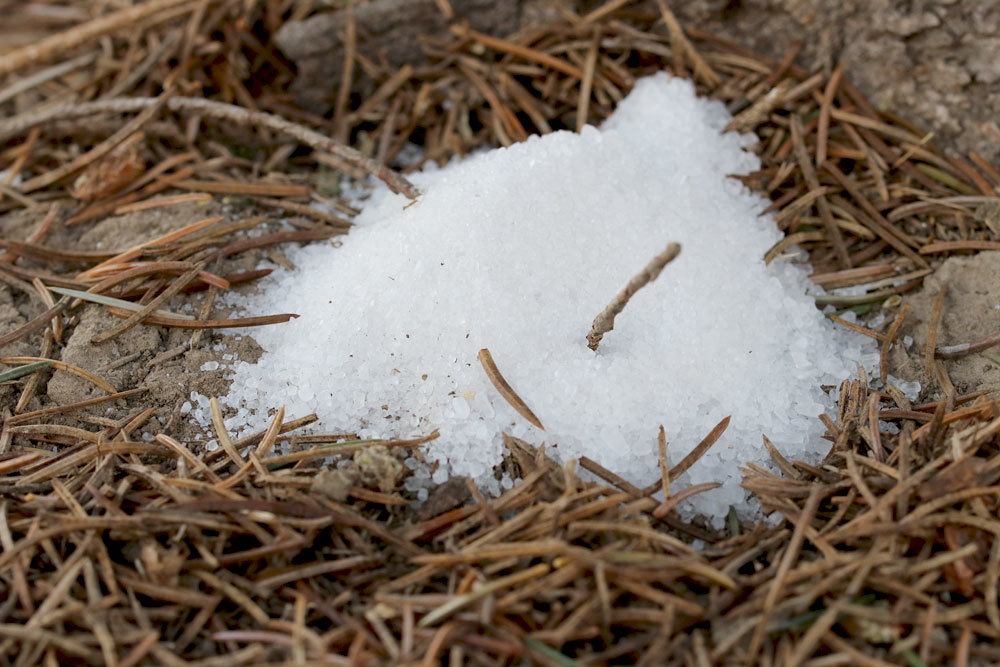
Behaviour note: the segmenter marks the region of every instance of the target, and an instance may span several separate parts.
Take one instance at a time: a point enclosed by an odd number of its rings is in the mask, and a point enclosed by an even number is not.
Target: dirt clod
[[[148,361],[160,346],[161,339],[157,328],[141,326],[133,328],[105,343],[98,345],[91,343],[94,337],[120,323],[119,319],[106,314],[105,309],[97,306],[86,306],[82,312],[79,322],[70,335],[62,352],[62,360],[102,377],[118,389],[134,386],[140,378],[136,376],[141,367],[140,358]],[[87,399],[102,394],[94,385],[76,376],[65,373],[55,373],[48,384],[48,395],[55,403],[63,405]],[[121,365],[121,360],[136,357],[134,362]]]
[[[320,471],[314,478],[310,487],[311,492],[324,495],[338,502],[346,501],[351,488],[357,482],[358,472],[356,468],[333,468]]]
[[[362,449],[355,453],[354,461],[360,480],[364,485],[377,487],[384,492],[390,492],[396,488],[403,475],[404,468],[398,459],[385,447],[379,445]]]
[[[927,278],[923,289],[905,300],[910,304],[911,314],[903,328],[903,335],[912,336],[914,342],[910,352],[904,352],[898,345],[893,359],[894,365],[905,378],[917,379],[923,384],[931,384],[932,380],[926,374],[921,357],[927,337],[934,299],[942,288],[948,288],[938,338],[938,347],[975,341],[997,333],[1000,328],[1000,252],[984,252],[970,257],[954,257],[947,259],[935,273]],[[970,354],[957,359],[942,361],[957,391],[967,393],[986,388],[1000,387],[1000,349],[994,348],[978,353]]]

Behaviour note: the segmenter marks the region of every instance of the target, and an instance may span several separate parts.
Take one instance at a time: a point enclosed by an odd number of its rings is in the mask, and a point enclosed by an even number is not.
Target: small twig
[[[478,358],[489,380],[507,402],[523,417],[530,423],[541,430],[545,430],[544,426],[534,413],[516,393],[499,371],[488,349],[484,348],[479,351]]]
[[[604,335],[613,329],[616,316],[620,314],[629,301],[641,288],[657,279],[664,267],[677,257],[681,249],[680,244],[670,243],[666,249],[651,260],[642,271],[631,279],[622,291],[618,293],[612,301],[594,320],[590,331],[587,336],[588,347],[596,352]]]

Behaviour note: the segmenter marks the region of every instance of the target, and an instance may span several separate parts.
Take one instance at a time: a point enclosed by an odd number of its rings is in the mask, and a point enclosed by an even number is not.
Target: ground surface
[[[144,385],[151,389],[145,399],[159,410],[146,429],[150,434],[165,429],[168,424],[185,436],[191,436],[189,420],[178,420],[181,407],[192,392],[215,396],[226,393],[228,388],[223,367],[228,358],[254,360],[259,353],[257,345],[247,336],[205,331],[198,345],[191,346],[191,331],[142,326],[133,328],[105,344],[93,345],[91,338],[117,323],[102,307],[90,304],[80,311],[78,323],[69,329],[60,359],[107,379],[118,390]],[[119,251],[158,237],[198,219],[216,215],[239,220],[256,212],[243,204],[225,205],[211,203],[205,204],[189,203],[109,217],[95,224],[70,227],[58,226],[47,241],[50,246],[83,250]],[[38,394],[55,404],[66,405],[101,394],[93,385],[73,375],[56,372]],[[5,285],[0,285],[0,331],[12,330],[28,321],[28,300]],[[41,213],[22,209],[0,217],[0,236],[5,239],[24,240],[35,226]],[[250,270],[268,259],[284,261],[278,250],[271,253],[254,252],[226,261],[226,271]],[[0,355],[31,355],[33,345],[20,341],[0,350]],[[13,386],[0,386],[0,403],[15,399]],[[201,370],[204,365],[213,362],[218,365],[215,371]],[[29,409],[41,407],[40,399],[34,398]]]
[[[939,292],[945,290],[939,338],[941,344],[952,345],[985,338],[995,333],[1000,322],[1000,252],[985,252],[969,258],[950,258],[926,281],[921,291],[906,299],[912,310],[903,329],[904,335],[910,335],[915,342],[909,350],[896,346],[893,359],[894,369],[908,379],[919,381],[933,392],[936,388],[936,381],[927,377],[921,360],[933,311],[933,305]],[[1000,387],[1000,349],[995,348],[945,362],[950,379],[960,393],[970,393],[986,387]]]
[[[695,0],[675,3],[678,13],[693,23],[778,59],[795,40],[805,43],[800,62],[809,68],[845,63],[847,74],[879,108],[890,109],[922,125],[945,143],[965,152],[976,151],[995,163],[1000,155],[1000,3],[990,0]]]
[[[746,470],[745,485],[780,522],[749,524],[732,515],[723,534],[679,521],[670,508],[680,493],[662,503],[581,461],[610,486],[592,486],[522,442],[508,441],[510,472],[532,480],[493,500],[456,478],[435,489],[422,509],[398,483],[402,470],[393,455],[357,444],[347,470],[322,470],[321,462],[345,437],[287,435],[292,460],[274,450],[278,432],[238,444],[259,459],[202,447],[183,406],[192,391],[211,396],[226,392],[224,372],[210,369],[230,355],[252,360],[258,352],[250,338],[139,325],[101,346],[90,342],[118,322],[94,306],[71,309],[61,344],[47,347],[40,333],[0,351],[0,355],[55,355],[106,378],[117,388],[148,387],[143,394],[19,426],[10,451],[0,453],[0,574],[10,594],[0,596],[0,654],[24,664],[59,661],[54,645],[120,657],[166,664],[227,653],[254,662],[345,655],[344,664],[399,664],[398,655],[443,661],[443,644],[457,664],[472,651],[504,650],[512,663],[566,664],[570,654],[591,665],[673,655],[683,664],[794,664],[794,655],[821,655],[828,664],[939,664],[1000,664],[1000,611],[994,594],[1000,574],[997,435],[1000,431],[997,407],[985,399],[914,406],[857,380],[843,384],[838,416],[828,427],[833,449],[822,469],[774,458],[781,471]],[[799,39],[803,68],[847,62],[847,75],[877,102],[936,131],[934,142],[953,150],[972,149],[997,162],[997,10],[994,2],[671,1],[684,22],[779,58]],[[864,322],[885,332],[902,304],[910,307],[903,331],[913,345],[893,345],[892,372],[924,383],[924,401],[941,395],[920,359],[937,291],[947,286],[939,342],[950,345],[996,332],[999,255],[957,250],[952,260],[927,252],[935,272],[923,290],[863,313]],[[181,135],[198,125],[158,127],[169,133],[173,150],[198,150],[207,178],[227,175],[219,163],[239,165],[230,175],[243,182],[309,183],[312,194],[335,199],[338,181],[300,153],[283,164],[291,154],[236,126],[214,135],[206,122],[193,148]],[[113,252],[216,212],[232,223],[263,215],[268,221],[250,235],[279,231],[283,215],[228,194],[210,208],[185,204],[65,228],[58,224],[44,242],[48,248]],[[209,38],[191,45],[205,69],[181,80],[228,100],[228,81],[253,86],[264,65],[247,71],[240,47],[216,56],[247,24],[208,12]],[[900,223],[919,252],[935,242],[1000,241],[996,212],[935,210]],[[790,234],[811,234],[817,218],[788,214],[805,185],[791,155],[776,157],[790,117],[817,114],[815,99],[786,109],[766,127],[772,170],[753,184],[760,189],[787,165],[796,178],[773,192]],[[889,169],[890,187],[905,189],[901,201],[876,200],[875,176],[851,163],[855,152],[839,126],[830,144],[867,193],[858,199],[897,212],[914,199],[974,192],[970,183],[924,189],[903,169]],[[91,387],[56,369],[0,385],[0,409],[8,410],[24,391],[30,410],[88,397]],[[46,308],[31,286],[1,274],[0,338]],[[377,132],[411,113],[419,81],[355,125],[358,146],[391,148]],[[959,393],[996,383],[998,350],[943,364]],[[445,157],[510,135],[479,131],[466,122],[436,143]],[[243,252],[211,268],[223,275],[288,262],[278,249]],[[44,204],[29,212],[0,215],[0,239],[25,239],[49,208]],[[495,76],[500,59],[471,45],[447,51],[478,71]],[[565,128],[582,116],[572,87],[543,119]],[[748,87],[774,74],[772,65],[754,60],[727,101],[738,108]],[[41,164],[51,168],[83,148],[45,136]],[[184,66],[180,57],[128,92],[153,95]],[[585,62],[587,43],[574,31],[547,51]],[[249,101],[300,118],[280,86]],[[68,29],[90,17],[68,1],[54,23]],[[179,313],[198,314],[206,297],[204,293],[163,305]],[[0,24],[32,26],[22,44],[35,43],[47,24],[29,16]],[[80,267],[25,261],[17,265],[73,277]],[[101,68],[134,44],[129,24],[114,53],[97,52]],[[873,247],[880,260],[914,267],[864,239],[853,245],[860,256]],[[818,263],[834,265],[829,245],[805,241]],[[474,90],[452,67],[439,89]],[[638,1],[618,6],[608,23],[631,20]],[[497,119],[484,99],[473,99],[475,120]],[[166,439],[146,445],[139,440],[157,433],[182,441],[165,456]],[[521,21],[544,9],[545,0],[524,0]],[[297,632],[301,620],[331,643],[316,650],[312,634]],[[590,119],[608,114],[611,103],[593,96]],[[156,414],[133,431],[127,422],[150,406]],[[478,593],[512,583],[520,588],[481,600]],[[712,62],[722,70],[739,54],[729,48]],[[186,14],[173,29],[186,35],[194,24]],[[217,474],[226,493],[203,492]],[[23,4],[50,14],[57,1]],[[691,538],[701,541],[700,553],[684,558]],[[234,10],[283,4],[233,2]],[[98,13],[131,5],[99,2]],[[434,120],[444,127],[452,98]],[[236,154],[212,144],[222,134]],[[0,212],[18,208],[8,198],[0,200]],[[103,123],[96,141],[116,130]],[[921,166],[944,163],[936,152]],[[22,5],[0,0],[0,11]],[[56,193],[32,193],[43,203]],[[216,304],[213,318],[231,314]],[[387,74],[365,79],[381,86]],[[65,91],[53,85],[44,100]],[[958,446],[967,457],[951,461]]]

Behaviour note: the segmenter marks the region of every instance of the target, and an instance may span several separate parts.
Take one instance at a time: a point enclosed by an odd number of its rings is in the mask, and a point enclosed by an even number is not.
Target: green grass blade
[[[15,380],[43,369],[47,368],[52,365],[50,361],[39,361],[15,367],[0,373],[0,382],[5,382]]]
[[[112,307],[116,307],[134,312],[141,310],[144,306],[132,302],[104,295],[91,293],[75,289],[51,286],[46,287],[54,293]],[[176,319],[194,320],[195,318],[189,315],[170,312],[169,311],[157,310],[155,314]]]

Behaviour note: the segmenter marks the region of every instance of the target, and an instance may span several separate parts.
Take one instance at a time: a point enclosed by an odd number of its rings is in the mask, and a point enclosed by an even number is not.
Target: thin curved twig
[[[604,335],[613,329],[616,316],[621,313],[632,297],[643,287],[649,283],[655,281],[665,266],[675,259],[680,252],[681,246],[676,243],[670,243],[665,250],[657,255],[645,266],[641,272],[634,276],[612,301],[594,320],[590,331],[587,336],[588,347],[596,352]]]

